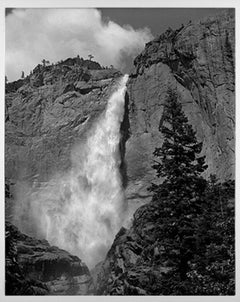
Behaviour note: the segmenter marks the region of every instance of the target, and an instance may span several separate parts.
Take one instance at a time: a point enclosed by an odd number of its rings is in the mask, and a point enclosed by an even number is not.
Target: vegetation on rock
[[[155,149],[154,154],[157,159],[153,167],[157,172],[157,176],[163,178],[162,184],[152,184],[149,190],[153,192],[153,202],[158,205],[158,214],[161,220],[162,227],[156,239],[160,244],[162,252],[162,262],[171,268],[162,278],[158,287],[159,294],[174,295],[194,295],[198,294],[205,295],[224,295],[234,294],[234,211],[233,206],[229,204],[229,200],[234,198],[234,182],[218,183],[215,176],[211,176],[209,181],[205,180],[201,175],[207,167],[204,156],[199,156],[202,149],[202,143],[198,143],[194,132],[182,110],[177,94],[169,89],[159,129],[164,137],[164,141],[161,147]]]

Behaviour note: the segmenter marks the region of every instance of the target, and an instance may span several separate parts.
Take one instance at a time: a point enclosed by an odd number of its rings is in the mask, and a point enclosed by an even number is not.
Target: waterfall
[[[124,197],[119,170],[120,160],[119,148],[120,136],[120,125],[123,119],[126,87],[128,76],[126,74],[119,82],[116,90],[109,99],[106,110],[90,130],[86,141],[82,144],[74,147],[71,158],[72,162],[72,168],[70,172],[60,177],[55,176],[45,185],[30,194],[31,201],[28,204],[32,219],[38,231],[48,240],[51,245],[55,245],[68,251],[78,256],[91,267],[104,258],[107,251],[111,245],[116,234],[121,226],[123,221],[124,203]],[[18,208],[17,212],[22,211],[25,209]],[[18,221],[18,226],[22,222]]]

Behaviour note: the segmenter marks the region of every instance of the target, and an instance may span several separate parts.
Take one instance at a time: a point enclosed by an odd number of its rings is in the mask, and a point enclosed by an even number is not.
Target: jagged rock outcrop
[[[87,266],[76,256],[74,256],[65,251],[54,246],[50,246],[46,240],[38,240],[21,233],[15,226],[8,222],[6,224],[6,294],[11,295],[85,295],[91,282],[91,277]]]
[[[191,23],[176,30],[170,29],[146,45],[145,49],[134,61],[135,69],[131,76],[128,84],[129,110],[128,115],[130,136],[126,144],[125,157],[128,181],[128,185],[126,191],[129,203],[136,208],[136,204],[142,204],[152,199],[146,189],[154,179],[155,175],[151,167],[154,148],[161,145],[162,141],[161,134],[158,130],[163,108],[163,104],[167,89],[170,87],[177,90],[182,102],[184,111],[197,133],[198,140],[203,142],[203,152],[206,156],[206,161],[209,167],[206,175],[215,174],[222,180],[234,178],[234,160],[235,156],[234,149],[235,114],[234,63],[235,58],[234,53],[235,48],[234,33],[234,10],[228,10],[217,16],[210,17],[197,23]]]
[[[133,223],[130,229],[122,228],[116,236],[112,246],[107,255],[105,260],[97,265],[91,272],[93,279],[93,283],[89,289],[91,293],[99,295],[157,295],[161,294],[161,288],[159,285],[162,275],[172,269],[168,263],[162,261],[162,256],[168,252],[161,247],[161,243],[157,239],[161,230],[161,218],[157,204],[151,203],[139,208],[135,213]]]

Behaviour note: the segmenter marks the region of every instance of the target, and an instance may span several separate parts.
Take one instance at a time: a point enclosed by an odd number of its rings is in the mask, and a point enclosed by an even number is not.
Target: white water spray
[[[124,103],[126,87],[128,77],[126,74],[121,80],[117,89],[110,98],[105,112],[91,130],[88,138],[85,144],[75,147],[72,153],[72,171],[62,177],[55,177],[44,186],[31,193],[28,211],[39,234],[42,234],[50,243],[66,250],[78,256],[86,262],[90,267],[103,259],[123,221],[124,199],[119,170],[120,158],[119,150],[120,134],[120,126],[124,113]],[[16,210],[18,214],[26,209],[22,205]],[[17,224],[24,230],[21,226],[24,222],[18,221]]]

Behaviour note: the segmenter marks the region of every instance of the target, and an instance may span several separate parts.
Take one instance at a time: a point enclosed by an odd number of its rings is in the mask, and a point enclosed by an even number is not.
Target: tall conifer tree
[[[183,111],[176,92],[169,89],[167,95],[164,105],[164,109],[159,128],[164,138],[162,146],[155,149],[154,154],[156,158],[153,168],[157,171],[157,176],[163,178],[163,183],[160,185],[152,185],[151,189],[155,192],[155,198],[172,195],[180,197],[187,197],[189,200],[193,197],[201,194],[205,181],[201,175],[207,167],[205,163],[205,156],[199,156],[202,150],[202,142],[197,142],[196,134],[189,122]]]
[[[163,113],[159,128],[164,138],[162,146],[155,149],[154,154],[156,159],[153,168],[157,171],[157,176],[162,179],[162,183],[158,185],[152,184],[150,191],[153,191],[153,201],[158,202],[163,222],[163,229],[159,238],[166,249],[169,249],[169,256],[176,269],[175,271],[181,281],[186,279],[188,268],[188,261],[193,257],[198,245],[197,230],[196,223],[203,209],[203,195],[207,182],[201,175],[207,167],[205,163],[205,156],[200,156],[202,148],[202,143],[197,141],[195,132],[190,124],[182,109],[182,105],[178,100],[178,96],[176,92],[172,90],[168,90]]]

